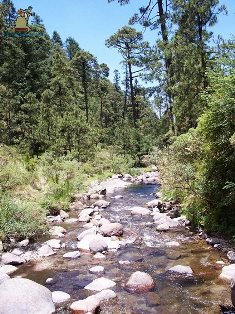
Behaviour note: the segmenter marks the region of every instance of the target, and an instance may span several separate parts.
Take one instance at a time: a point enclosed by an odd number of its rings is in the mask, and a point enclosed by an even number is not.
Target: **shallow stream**
[[[224,257],[196,235],[184,228],[175,231],[157,232],[151,216],[143,217],[138,216],[132,217],[128,209],[133,206],[145,206],[146,202],[154,199],[153,194],[158,187],[153,185],[132,185],[111,195],[106,199],[111,201],[111,206],[101,212],[102,216],[114,222],[121,222],[124,227],[124,233],[121,240],[128,240],[129,244],[122,246],[117,252],[108,252],[105,259],[94,259],[92,254],[81,252],[81,257],[75,260],[68,260],[63,258],[64,253],[76,249],[76,242],[77,234],[81,232],[83,223],[78,223],[74,225],[64,225],[68,232],[61,242],[66,243],[66,248],[59,250],[56,255],[20,267],[15,275],[31,279],[46,286],[52,291],[59,290],[69,293],[73,300],[84,299],[92,293],[83,288],[93,280],[102,276],[115,281],[116,285],[113,289],[117,294],[118,298],[101,308],[100,314],[145,314],[156,313],[169,314],[220,313],[219,304],[230,304],[230,289],[228,284],[218,278],[221,270],[216,267],[216,262]],[[149,273],[153,278],[156,284],[152,292],[137,294],[133,294],[126,291],[124,285],[131,274],[137,270]],[[191,267],[194,272],[194,277],[176,277],[169,274],[166,270],[175,265],[186,265]],[[89,268],[96,265],[104,266],[105,274],[89,274]],[[124,198],[116,199],[110,198],[120,193]],[[53,281],[49,284],[45,284],[47,277],[52,277]],[[57,312],[67,314],[68,310],[64,309]],[[120,264],[119,261],[129,261],[129,264]],[[73,212],[75,218],[77,213]]]

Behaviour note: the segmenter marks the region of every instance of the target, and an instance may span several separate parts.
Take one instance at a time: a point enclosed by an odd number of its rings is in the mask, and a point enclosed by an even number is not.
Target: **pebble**
[[[99,252],[97,253],[93,256],[93,258],[98,259],[104,259],[107,257],[105,255]]]

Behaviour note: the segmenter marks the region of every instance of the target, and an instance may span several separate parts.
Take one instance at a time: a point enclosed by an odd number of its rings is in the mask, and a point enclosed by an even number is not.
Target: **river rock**
[[[80,201],[76,201],[74,202],[69,206],[70,210],[76,210],[74,211],[81,210],[84,208],[84,204]]]
[[[84,250],[85,251],[89,251],[90,249],[90,243],[92,240],[94,244],[95,241],[99,242],[101,238],[102,239],[104,238],[101,235],[97,234],[89,234],[85,236],[84,236],[81,241],[79,241],[77,245],[78,249]]]
[[[122,199],[124,197],[121,195],[117,195],[111,198],[115,199],[118,200],[118,199]]]
[[[104,240],[103,239],[103,238],[97,235],[98,236],[96,236],[89,241],[89,248],[91,252],[95,253],[100,252],[107,251],[108,247],[108,246]]]
[[[20,256],[24,253],[24,251],[19,249],[20,248],[16,248],[12,250],[14,251],[10,252],[15,255]]]
[[[168,223],[162,223],[164,224],[159,224],[156,228],[157,231],[168,231],[170,228],[170,224]]]
[[[63,237],[66,232],[67,232],[66,229],[60,226],[54,226],[49,230],[49,234],[50,232],[51,236],[62,237]]]
[[[169,269],[169,271],[181,274],[186,274],[184,275],[192,276],[193,274],[193,269],[192,271],[191,267],[187,266],[177,265]]]
[[[46,245],[48,244],[44,245],[40,248],[39,248],[37,252],[40,257],[47,257],[52,255],[55,254],[55,253],[52,248],[48,245]]]
[[[0,271],[0,285],[5,281],[9,279],[11,278],[5,273],[1,273]],[[0,302],[1,304],[1,299]],[[1,312],[1,308],[0,310]]]
[[[74,302],[71,304],[70,309],[71,309],[73,314],[95,314],[96,311],[100,305],[100,301],[94,296],[91,296],[85,299]]]
[[[107,224],[103,224],[100,228],[101,233],[105,236],[121,236],[123,233],[123,228],[122,224],[118,223],[111,223]]]
[[[63,210],[60,210],[60,215],[61,219],[64,219],[62,220],[69,218],[69,214]]]
[[[134,215],[142,215],[140,216],[150,215],[151,211],[150,213],[150,210],[143,207],[136,206],[134,207],[133,207],[129,210],[131,210],[131,214]]]
[[[72,251],[74,252],[69,252],[64,254],[63,257],[69,259],[74,259],[79,258],[81,254],[80,253],[79,251]]]
[[[70,295],[64,292],[60,291],[56,291],[52,292],[52,297],[53,303],[57,305],[61,305],[70,301]]]
[[[95,266],[91,268],[88,270],[92,273],[97,273],[104,272],[104,267],[102,266]]]
[[[101,226],[105,224],[110,224],[111,223],[108,219],[104,218],[101,218],[99,222],[99,226]]]
[[[133,273],[128,280],[128,281],[126,284],[127,291],[128,290],[132,292],[146,292],[150,290],[154,287],[154,282],[152,277],[148,274],[144,272],[136,271],[138,272]]]
[[[230,264],[232,265],[224,266],[222,269],[222,271],[220,275],[220,278],[225,280],[229,282],[231,282],[231,280],[234,280],[235,282],[235,264]]]
[[[98,259],[104,259],[107,257],[105,255],[99,252],[97,253],[93,256],[93,258]]]
[[[89,222],[91,218],[88,214],[81,214],[83,215],[79,215],[78,221],[81,222]]]
[[[25,239],[23,240],[19,242],[18,241],[18,246],[23,247],[24,247],[28,246],[29,242],[29,239]]]
[[[93,228],[90,228],[84,231],[79,234],[78,235],[77,237],[78,241],[81,241],[85,236],[90,235],[96,235],[97,233],[97,228],[95,227],[91,227]]]
[[[95,298],[98,299],[100,304],[103,302],[117,297],[116,293],[113,291],[109,289],[105,289],[94,295]]]
[[[234,307],[235,307],[235,281],[233,280],[232,279],[231,286],[231,300]]]
[[[160,296],[156,293],[152,292],[148,292],[146,296],[147,302],[150,306],[157,306],[161,304]]]
[[[97,279],[96,279],[86,286],[85,285],[84,289],[89,290],[96,291],[100,291],[114,287],[116,284],[115,282],[111,280],[104,277],[102,277]]]
[[[6,274],[8,275],[14,273],[17,269],[18,268],[12,265],[3,265],[1,266],[0,267],[0,274]]]
[[[52,240],[48,240],[45,244],[49,245],[52,249],[60,249],[61,247],[61,241],[57,239],[50,239]]]
[[[103,200],[99,200],[95,202],[95,204],[94,202],[92,206],[95,207],[97,206],[103,208],[107,208],[110,204],[110,202]]]
[[[153,208],[158,206],[159,202],[159,200],[153,200],[146,203],[146,204],[148,208]]]
[[[74,224],[78,222],[78,219],[76,218],[69,218],[65,220],[64,223],[67,224]]]
[[[0,314],[37,314],[49,314],[54,313],[55,307],[52,301],[52,296],[51,292],[47,288],[32,281],[27,279],[19,278],[12,278],[14,279],[5,280],[0,286]]]
[[[1,263],[6,265],[7,264],[13,265],[15,266],[20,265],[26,262],[26,261],[23,257],[10,253],[4,253],[3,255],[2,253]]]
[[[235,252],[233,251],[228,251],[227,256],[229,260],[231,263],[235,263]]]
[[[88,207],[90,208],[86,208],[81,211],[79,215],[79,216],[82,215],[87,215],[92,216],[94,214],[95,210],[96,209],[92,208]]]

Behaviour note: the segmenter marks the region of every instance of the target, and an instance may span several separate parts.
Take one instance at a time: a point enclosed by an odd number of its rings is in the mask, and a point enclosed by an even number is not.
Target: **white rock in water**
[[[45,244],[49,245],[52,249],[60,249],[61,247],[61,241],[57,239],[50,239],[52,240],[48,240]]]
[[[46,245],[48,244],[44,245],[40,248],[39,249],[37,252],[40,257],[47,257],[52,255],[55,254],[55,253],[52,248],[48,245]]]
[[[136,271],[138,272],[133,273],[128,280],[128,281],[126,284],[126,288],[132,292],[145,292],[151,290],[154,286],[154,282],[152,277],[148,274],[144,272]]]
[[[0,266],[0,274],[7,274],[7,275],[11,274],[17,270],[17,267],[16,267],[12,265],[4,265]]]
[[[55,312],[55,307],[52,301],[52,295],[49,289],[30,280],[21,278],[15,278],[6,280],[1,284],[0,295],[0,314],[9,314],[13,313],[20,314],[51,314]]]
[[[97,253],[93,256],[93,258],[98,259],[104,259],[107,257],[105,255],[99,252]]]
[[[19,265],[25,263],[26,261],[23,257],[10,253],[6,252],[8,253],[3,253],[2,255],[1,262],[2,264]]]
[[[104,200],[99,200],[92,205],[94,207],[99,206],[97,207],[105,208],[109,206],[110,204],[111,203]]]
[[[66,229],[60,226],[53,226],[49,231],[49,233],[53,236],[63,237],[66,232],[67,232]]]
[[[120,260],[119,263],[121,265],[127,265],[131,264],[131,262],[127,260]]]
[[[192,271],[191,267],[187,266],[177,265],[173,267],[168,270],[170,271],[182,274],[193,275],[193,269]]]
[[[80,253],[79,251],[72,251],[74,252],[69,252],[64,254],[63,256],[64,258],[73,259],[79,258],[81,254]]]
[[[52,299],[54,304],[59,305],[60,305],[69,301],[71,297],[70,296],[70,295],[64,292],[60,291],[56,291],[52,292]]]
[[[229,282],[231,282],[231,280],[234,280],[235,282],[235,264],[230,264],[232,265],[224,266],[222,269],[222,271],[220,275],[220,278],[225,280]]]
[[[95,314],[96,311],[100,305],[100,301],[94,296],[91,296],[85,299],[74,302],[71,304],[70,309],[71,309],[73,314]]]
[[[152,208],[157,207],[160,202],[159,200],[154,200],[150,201],[146,203],[147,207]]]
[[[156,228],[157,231],[167,231],[171,228],[170,227],[169,223],[162,223],[164,224],[159,224]]]
[[[111,198],[116,199],[120,199],[124,197],[121,195],[117,195]]]
[[[5,281],[11,278],[5,273],[0,273],[0,285]]]
[[[102,266],[95,266],[91,268],[88,270],[92,273],[95,273],[104,272],[104,267]]]
[[[53,278],[47,278],[46,281],[47,284],[49,284],[53,282]]]
[[[111,280],[104,277],[103,277],[96,279],[86,286],[85,285],[84,289],[95,291],[100,291],[114,287],[116,284],[115,282]]]
[[[105,236],[121,236],[123,233],[123,228],[122,224],[118,223],[108,223],[110,224],[106,223],[108,224],[103,224],[100,228],[101,233]]]
[[[103,302],[117,297],[116,293],[113,291],[109,289],[104,289],[106,290],[103,290],[100,292],[94,295],[95,298],[99,300],[100,304],[101,303]]]
[[[167,242],[164,244],[168,247],[176,247],[180,246],[180,243],[176,241],[170,241],[172,242]]]
[[[17,255],[17,256],[21,256],[24,252],[21,250],[17,248],[16,248],[10,253]]]
[[[95,227],[93,227],[84,231],[79,234],[78,234],[77,238],[79,242],[80,241],[86,236],[89,235],[96,235],[97,231],[97,228]]]
[[[132,216],[133,215],[142,215],[142,216],[146,215],[150,215],[151,211],[150,210],[143,207],[136,206],[131,208],[130,208]]]

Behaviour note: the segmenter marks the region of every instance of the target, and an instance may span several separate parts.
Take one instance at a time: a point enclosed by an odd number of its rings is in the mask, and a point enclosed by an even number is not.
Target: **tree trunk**
[[[88,92],[87,81],[86,70],[86,66],[85,62],[83,62],[82,67],[83,72],[82,73],[82,82],[84,94],[85,109],[86,113],[86,120],[88,123],[89,118],[89,114],[88,101]]]
[[[176,135],[175,119],[173,111],[173,96],[171,91],[170,90],[172,83],[173,76],[171,68],[172,61],[172,57],[165,54],[165,65],[167,76],[167,93],[169,105],[168,106],[168,111],[170,122],[170,126],[172,133]],[[166,22],[166,16],[164,12],[163,5],[163,0],[157,0],[158,6],[158,13],[160,18],[160,20],[161,35],[166,49],[169,44],[168,32]]]

